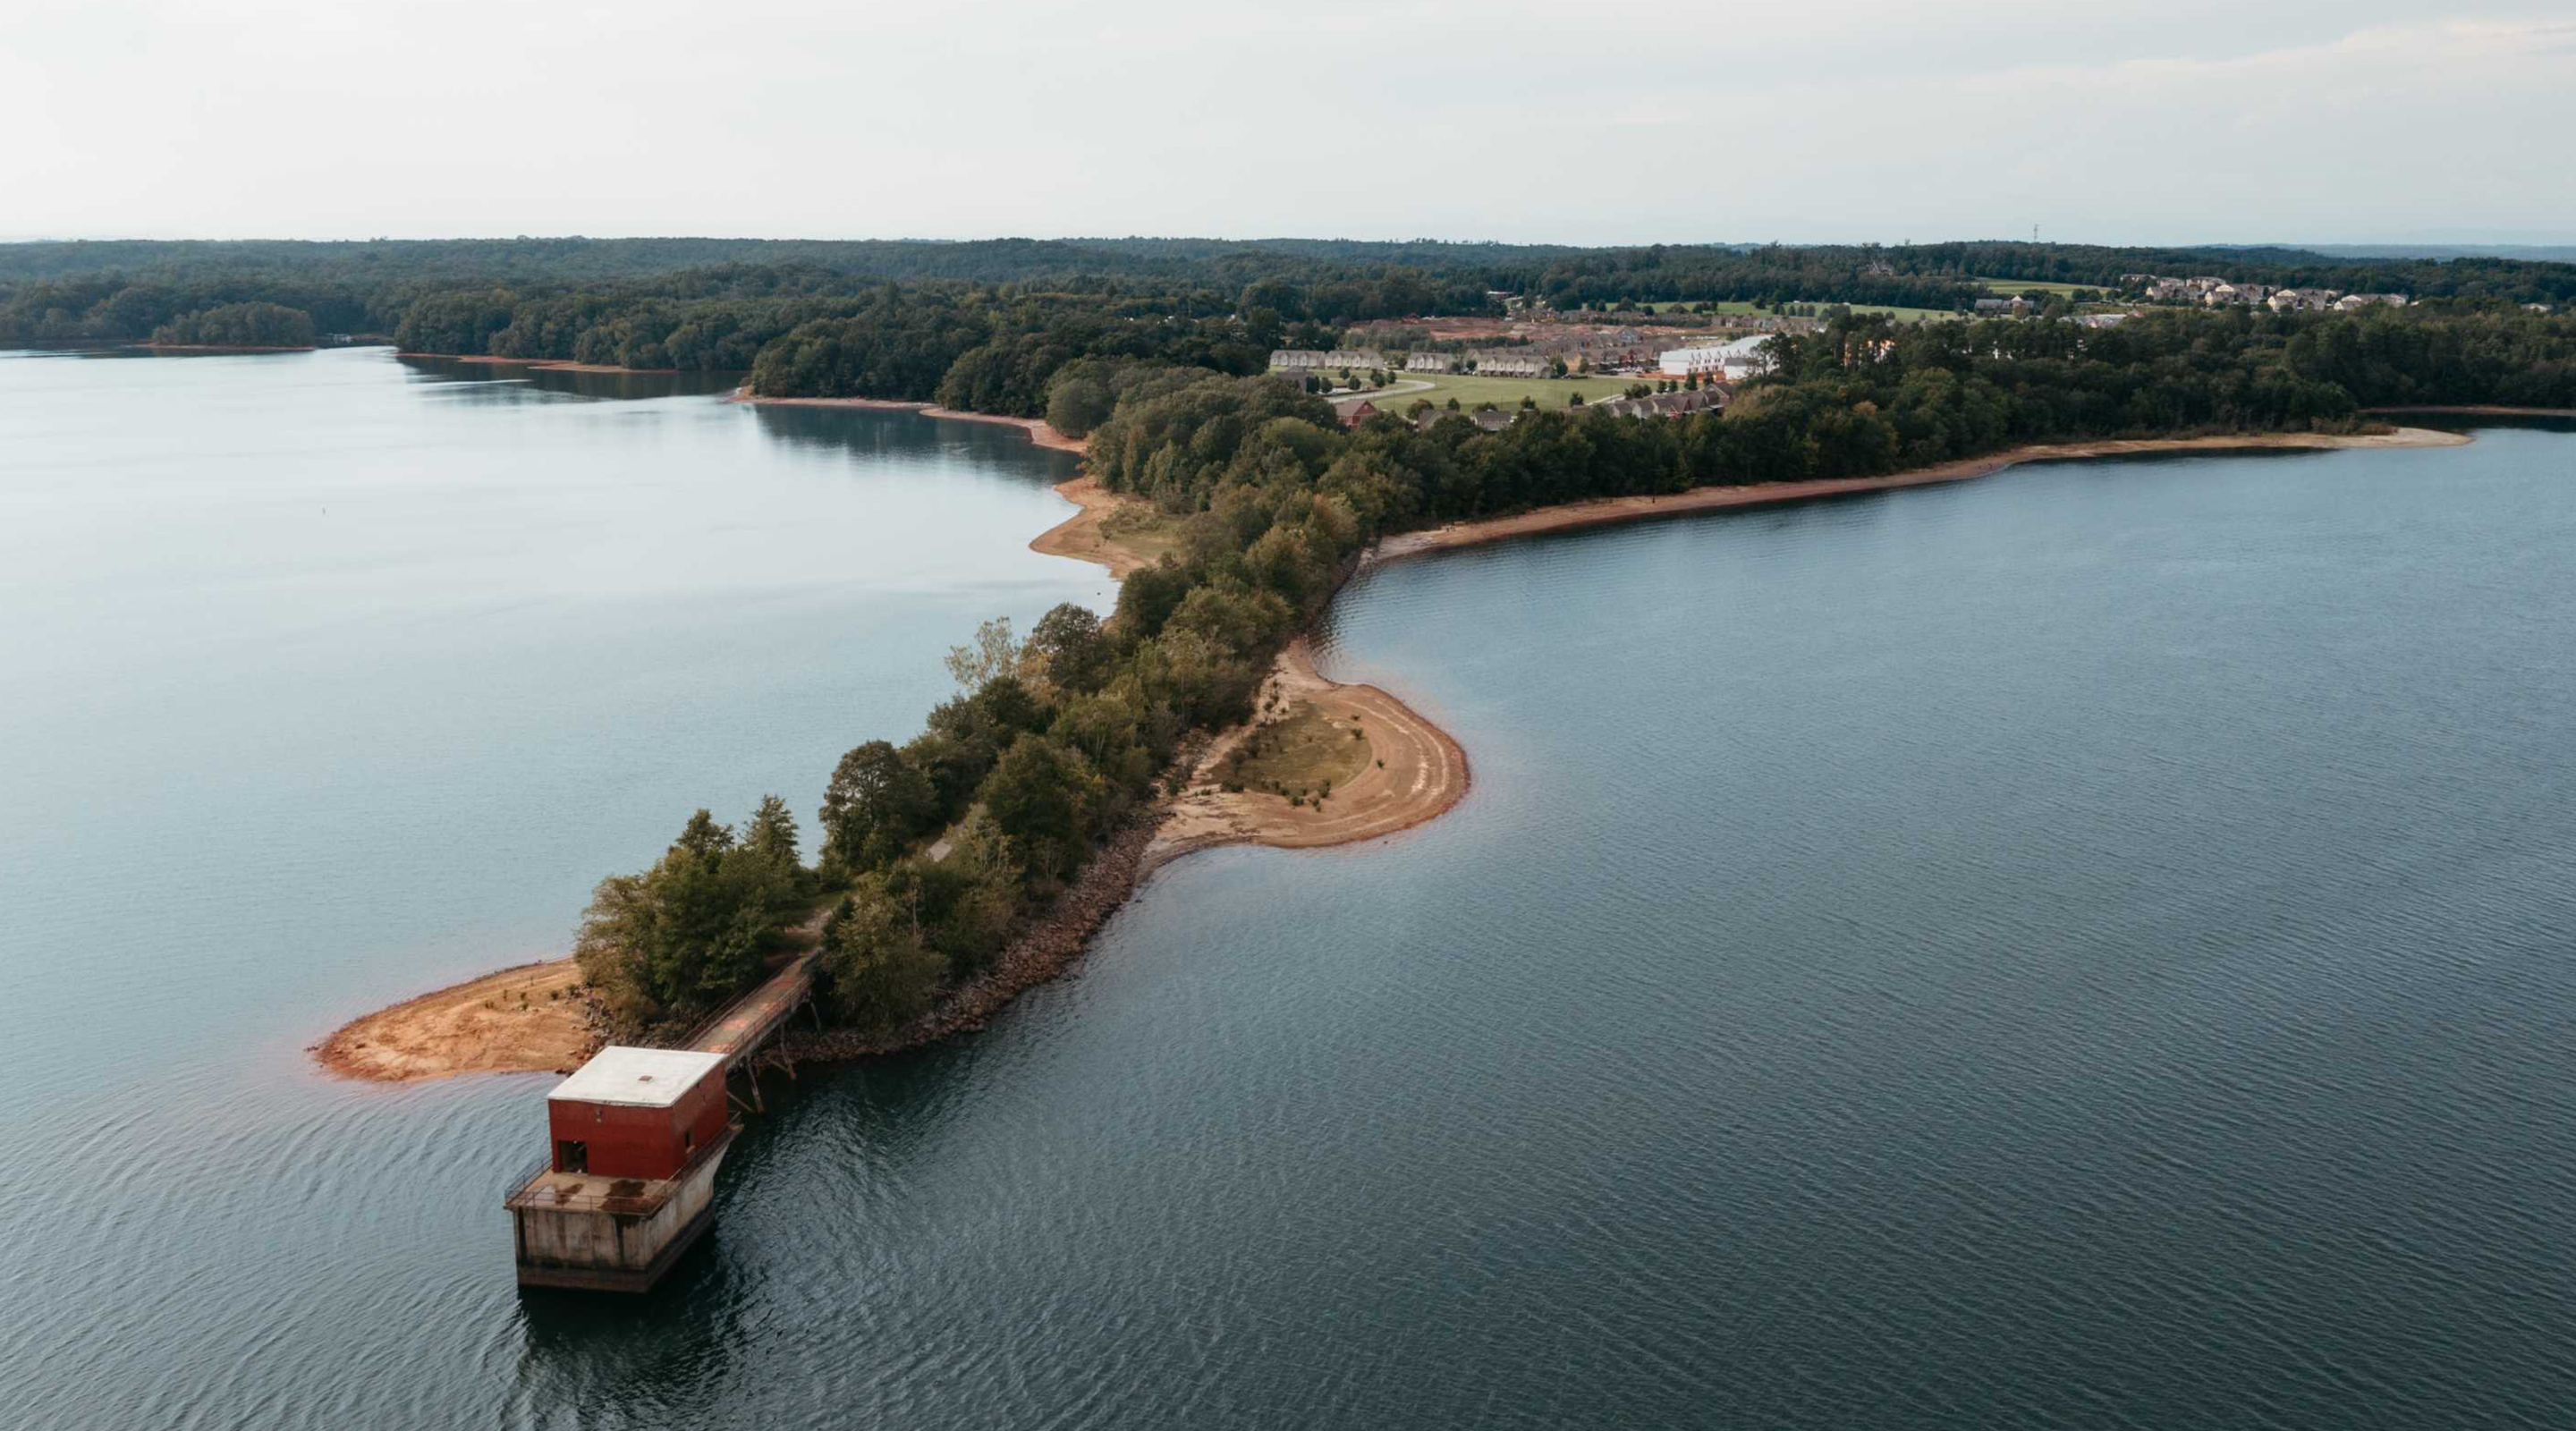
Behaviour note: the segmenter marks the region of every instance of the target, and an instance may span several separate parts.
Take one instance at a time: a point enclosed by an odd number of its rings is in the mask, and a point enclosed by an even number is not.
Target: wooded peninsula
[[[1154,561],[1127,572],[1111,615],[1059,605],[1024,634],[990,621],[949,656],[958,689],[910,740],[858,742],[827,775],[817,810],[819,859],[802,862],[798,817],[774,795],[733,826],[696,811],[651,868],[603,880],[580,926],[580,973],[624,1040],[681,1029],[756,981],[791,940],[819,937],[828,1010],[863,1045],[898,1046],[1081,886],[1085,870],[1187,784],[1211,735],[1251,725],[1269,768],[1238,761],[1217,777],[1323,812],[1359,774],[1333,742],[1366,741],[1364,719],[1292,708],[1269,682],[1277,657],[1381,538],[1564,505],[1887,477],[2049,444],[2377,432],[2369,408],[2415,405],[2576,408],[2576,265],[2473,259],[2363,263],[2277,249],[2160,251],[2001,243],[1881,248],[1511,248],[1487,245],[1162,241],[774,244],[700,240],[38,245],[0,246],[0,343],[383,333],[410,351],[635,367],[745,371],[752,398],[869,398],[1036,420],[1087,445],[1088,476],[1150,530]],[[1815,305],[1813,320],[1772,332],[1726,403],[1664,419],[1550,406],[1495,424],[1461,409],[1351,414],[1267,370],[1274,349],[1338,349],[1353,322],[1499,315],[1513,304],[1610,305],[1653,315],[1665,303]],[[2340,310],[2142,306],[2111,324],[2079,322],[2069,291],[2111,291],[2147,272],[2222,268],[2240,283],[2409,294],[2411,303]],[[1974,303],[2031,284],[2031,311],[1978,317]],[[1871,303],[1960,314],[1934,323],[1855,310]]]

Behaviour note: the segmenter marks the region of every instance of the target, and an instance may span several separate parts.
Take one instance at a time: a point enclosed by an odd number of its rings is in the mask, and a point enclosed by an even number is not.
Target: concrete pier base
[[[518,1283],[523,1286],[630,1292],[648,1291],[714,1224],[713,1182],[733,1132],[726,1135],[669,1180],[612,1179],[595,1175],[540,1171],[505,1201],[513,1219]]]

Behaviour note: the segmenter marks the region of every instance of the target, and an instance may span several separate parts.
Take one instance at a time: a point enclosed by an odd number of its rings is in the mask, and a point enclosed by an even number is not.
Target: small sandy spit
[[[412,1082],[470,1073],[570,1072],[598,1046],[587,1000],[575,993],[581,975],[571,958],[512,967],[413,998],[350,1022],[311,1050],[324,1068],[345,1076],[378,1082]]]

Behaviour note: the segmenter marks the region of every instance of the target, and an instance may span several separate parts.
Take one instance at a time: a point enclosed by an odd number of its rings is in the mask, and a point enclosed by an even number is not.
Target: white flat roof
[[[606,1046],[548,1095],[549,1099],[632,1106],[665,1107],[672,1105],[708,1072],[724,1063],[724,1055],[693,1051]]]
[[[1723,343],[1696,343],[1663,352],[1662,356],[1668,358],[1684,354],[1720,354],[1744,356],[1755,356],[1763,345],[1775,334],[1757,334]]]

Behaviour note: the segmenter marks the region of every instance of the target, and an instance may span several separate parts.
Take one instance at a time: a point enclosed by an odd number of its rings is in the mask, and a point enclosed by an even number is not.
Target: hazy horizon
[[[769,242],[881,242],[964,243],[1016,240],[1076,243],[1137,239],[1257,243],[1285,241],[1486,243],[1547,247],[1618,248],[1652,244],[1724,246],[1777,243],[1787,246],[1883,245],[2022,241],[2030,235],[1997,234],[1917,236],[1901,241],[1869,237],[1813,237],[1766,239],[1685,237],[1644,238],[1622,243],[1581,243],[1540,238],[1504,239],[1471,236],[1316,233],[1229,235],[1198,233],[1146,234],[1069,233],[891,234],[796,234],[766,235],[672,230],[652,233],[455,233],[346,236],[273,233],[140,233],[0,234],[0,244],[147,242],[298,242],[329,243],[554,240],[612,241],[685,240]],[[2153,244],[2116,238],[2067,239],[2063,242],[2122,246],[2308,249],[2407,247],[2510,250],[2576,248],[2576,234],[2560,237],[2437,234],[2363,239],[2336,237],[2301,240],[2216,238]],[[2042,241],[2062,241],[2043,231]]]
[[[1426,235],[1520,243],[1889,242],[1986,235],[2114,244],[2576,242],[2576,199],[2551,140],[2576,126],[2576,22],[2562,1],[2484,0],[2465,16],[2387,0],[2067,7],[1988,0],[1933,11],[1876,0],[1767,11],[1658,13],[1646,27],[1517,0],[1389,0],[1242,11],[1142,0],[1078,9],[1014,0],[934,13],[784,0],[747,15],[660,3],[362,9],[288,0],[102,0],[23,16],[0,60],[0,183],[15,238],[417,238],[538,234],[947,239],[1021,234]]]

